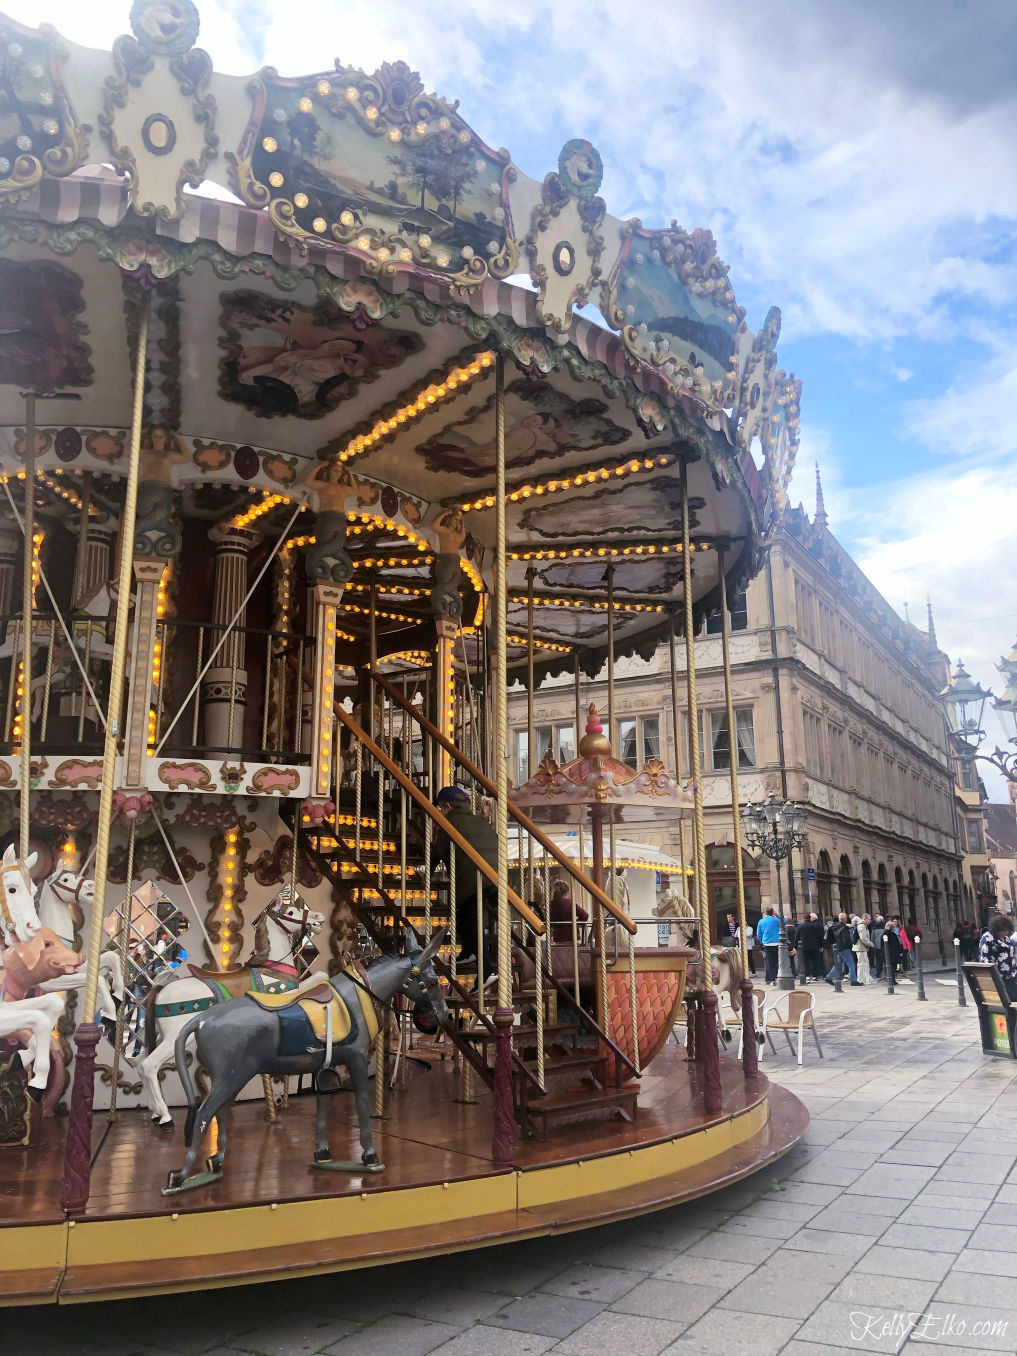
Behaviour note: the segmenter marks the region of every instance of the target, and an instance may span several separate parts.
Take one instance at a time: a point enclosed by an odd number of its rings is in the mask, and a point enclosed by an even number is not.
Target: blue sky
[[[931,595],[941,643],[985,684],[1000,684],[992,665],[1017,635],[1017,576],[1012,568],[1017,501],[1017,40],[1014,0],[730,0],[713,7],[678,0],[637,8],[612,0],[557,0],[553,3],[432,0],[416,7],[384,0],[333,0],[304,11],[256,0],[205,0],[200,40],[219,70],[248,74],[267,62],[286,75],[330,68],[333,57],[369,69],[401,57],[421,72],[426,87],[454,99],[476,130],[538,179],[555,166],[564,139],[587,135],[606,163],[603,195],[614,215],[711,228],[753,329],[773,302],[784,310],[781,362],[803,378],[803,443],[792,497],[812,504],[815,458],[821,461],[830,525],[893,605],[920,620]],[[104,46],[127,27],[128,1],[6,0],[7,11],[26,24],[49,19],[68,39]]]

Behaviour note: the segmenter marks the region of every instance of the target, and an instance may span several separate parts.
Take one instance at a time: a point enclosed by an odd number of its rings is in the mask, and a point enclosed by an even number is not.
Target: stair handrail
[[[615,901],[590,878],[577,868],[574,862],[539,827],[529,816],[509,799],[508,812],[572,878],[595,899],[632,935],[637,935],[637,925]],[[377,671],[368,668],[368,674],[395,702],[409,713],[475,781],[497,800],[497,787],[451,740]]]
[[[491,885],[498,886],[498,873],[435,806],[417,786],[356,721],[344,711],[338,702],[333,702],[334,713],[341,722],[381,764],[428,816],[467,857]],[[545,930],[544,923],[511,887],[507,887],[508,902],[535,934],[543,936]]]

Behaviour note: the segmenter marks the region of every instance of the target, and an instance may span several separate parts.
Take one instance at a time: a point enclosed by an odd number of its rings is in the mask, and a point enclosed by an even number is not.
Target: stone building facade
[[[955,776],[940,695],[945,657],[936,647],[934,629],[925,634],[898,616],[829,531],[821,496],[811,522],[803,509],[789,511],[774,532],[763,568],[742,596],[731,601],[731,655],[736,728],[733,742],[726,719],[719,617],[707,623],[696,643],[706,828],[707,882],[716,927],[735,904],[729,764],[734,743],[741,804],[774,795],[808,806],[807,842],[781,870],[780,889],[774,864],[744,853],[750,922],[771,902],[800,917],[804,910],[899,913],[948,943],[964,897],[955,805]],[[655,753],[671,768],[676,760],[667,646],[650,661],[622,660],[616,666],[613,741],[616,755],[636,764]],[[534,698],[538,758],[550,747],[562,760],[574,754],[576,701],[572,684],[561,678],[545,685]],[[515,697],[510,703],[514,781],[526,779],[526,700]],[[678,855],[678,830],[674,823],[625,824],[624,832]],[[684,647],[677,647],[682,774],[688,777]],[[581,683],[582,712],[594,701],[607,727],[607,675],[594,680]]]

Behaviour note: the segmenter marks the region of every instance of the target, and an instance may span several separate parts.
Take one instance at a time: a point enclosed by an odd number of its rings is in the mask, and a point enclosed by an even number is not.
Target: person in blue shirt
[[[779,942],[781,926],[772,907],[766,910],[756,929],[756,937],[764,952],[765,962],[765,981],[771,984],[776,983],[778,972]]]

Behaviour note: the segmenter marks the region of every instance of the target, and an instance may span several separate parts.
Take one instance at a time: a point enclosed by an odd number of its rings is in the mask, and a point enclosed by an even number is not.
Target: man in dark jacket
[[[485,882],[482,889],[483,937],[479,937],[477,900],[478,874],[476,866],[457,844],[454,849],[457,940],[460,945],[460,964],[476,959],[480,945],[486,986],[498,977],[489,969],[492,944],[492,924],[497,908],[497,888]],[[469,794],[459,786],[448,786],[439,791],[434,804],[444,813],[448,821],[488,864],[496,869],[498,864],[498,839],[494,828],[483,816],[471,811]],[[432,848],[432,866],[441,863],[449,865],[453,845],[449,836],[439,831],[435,836]]]
[[[873,948],[872,967],[873,976],[877,979],[882,979],[884,966],[884,958],[883,937],[885,930],[885,921],[882,915],[877,915],[870,927],[870,936]]]
[[[822,952],[823,944],[823,929],[817,914],[811,913],[798,927],[796,937],[796,947],[807,983],[823,978]]]
[[[847,914],[841,911],[836,922],[831,929],[834,953],[834,964],[826,978],[826,982],[833,985],[838,963],[842,971],[846,970],[850,973],[852,986],[859,986],[855,957],[852,948],[851,930]]]

